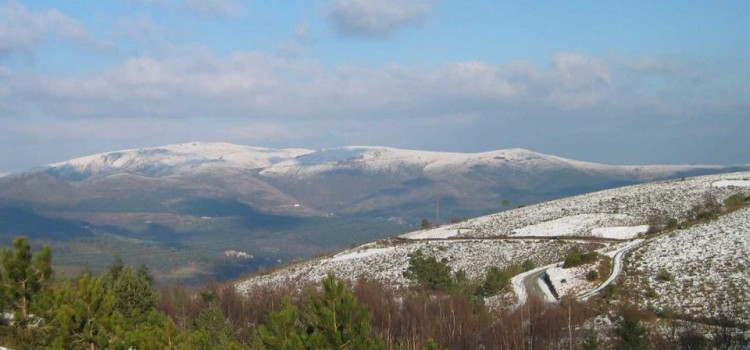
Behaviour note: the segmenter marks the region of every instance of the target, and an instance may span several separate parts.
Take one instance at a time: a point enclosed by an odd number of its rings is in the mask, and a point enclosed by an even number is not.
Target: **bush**
[[[595,270],[590,270],[586,275],[586,279],[589,281],[594,281],[598,279],[599,277],[599,273]]]
[[[582,265],[594,262],[598,259],[598,254],[594,251],[583,253],[577,248],[575,248],[569,252],[564,261],[563,268],[568,268]]]
[[[432,225],[429,220],[425,219],[422,219],[420,223],[420,227],[422,230],[431,229],[432,227]]]
[[[674,279],[674,275],[672,274],[664,268],[662,268],[657,274],[656,279],[660,281],[673,281]]]
[[[743,207],[747,206],[748,199],[745,195],[741,193],[737,193],[730,196],[724,201],[724,205],[728,211],[732,211],[743,208]]]
[[[452,269],[446,263],[446,261],[439,261],[434,257],[425,257],[420,249],[410,255],[409,266],[403,276],[414,281],[423,286],[429,289],[446,291],[450,290],[453,286]]]
[[[722,212],[722,206],[711,192],[706,192],[703,197],[703,201],[693,206],[691,210],[691,215],[694,220],[701,220],[710,219],[715,217]]]
[[[529,271],[535,268],[536,268],[536,264],[534,261],[530,260],[525,260],[522,264],[522,268],[524,272]]]

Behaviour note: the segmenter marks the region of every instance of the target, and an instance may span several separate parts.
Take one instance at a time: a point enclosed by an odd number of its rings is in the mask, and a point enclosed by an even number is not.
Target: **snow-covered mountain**
[[[163,176],[181,174],[210,168],[259,169],[266,168],[276,163],[314,152],[306,149],[272,149],[223,143],[213,143],[194,142],[158,147],[133,149],[103,153],[78,158],[49,165],[48,172],[58,176],[81,179],[96,176],[100,177],[117,173],[130,173],[154,176]]]
[[[223,143],[192,142],[165,146],[124,150],[91,155],[48,165],[47,171],[61,177],[82,178],[106,176],[117,173],[129,173],[153,176],[179,175],[212,168],[217,170],[229,168],[259,171],[265,177],[312,175],[344,169],[372,172],[394,172],[406,169],[419,169],[427,174],[466,173],[477,167],[515,168],[531,171],[545,171],[567,169],[599,174],[627,176],[637,179],[644,180],[671,175],[683,171],[722,169],[716,166],[674,165],[630,166],[616,166],[572,160],[522,149],[509,149],[477,153],[435,152],[368,146],[350,146],[320,150],[298,149],[273,149]]]
[[[518,149],[473,153],[432,152],[368,146],[352,146],[320,150],[298,149],[272,149],[220,143],[193,142],[182,144],[108,152],[65,161],[0,178],[0,237],[18,234],[56,241],[84,236],[94,240],[82,251],[118,251],[122,244],[164,246],[164,254],[171,254],[171,248],[189,246],[221,252],[233,249],[274,261],[301,258],[322,251],[409,230],[425,218],[442,223],[452,219],[474,217],[558,198],[655,180],[750,169],[747,165],[730,167],[677,165],[657,166],[615,166],[584,162]],[[615,225],[632,225],[625,213],[611,217],[583,213],[575,220],[586,220],[589,226],[613,219]],[[544,225],[524,229],[545,231]],[[73,265],[80,261],[72,254],[69,260]],[[483,226],[472,229],[479,234]]]

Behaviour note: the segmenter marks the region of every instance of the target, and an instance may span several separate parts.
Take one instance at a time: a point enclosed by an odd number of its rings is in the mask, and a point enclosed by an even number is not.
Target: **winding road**
[[[513,289],[518,299],[515,309],[527,301],[529,294],[535,295],[541,300],[548,302],[557,302],[558,300],[554,295],[547,284],[542,279],[547,269],[560,265],[562,263],[556,263],[534,269],[515,276],[511,279]],[[595,288],[577,295],[578,300],[584,301],[599,293],[615,281],[622,271],[624,257],[629,252],[643,244],[646,241],[642,239],[636,239],[619,249],[613,252],[613,267],[611,275],[605,281]]]

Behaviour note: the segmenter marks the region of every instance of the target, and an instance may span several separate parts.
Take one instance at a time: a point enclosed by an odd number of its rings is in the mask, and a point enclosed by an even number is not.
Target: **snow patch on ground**
[[[643,234],[647,232],[649,228],[649,225],[640,225],[638,226],[626,226],[606,227],[596,228],[591,231],[591,235],[595,237],[607,238],[614,239],[620,239],[625,240],[637,238],[639,234]]]
[[[443,239],[455,237],[462,233],[467,233],[469,230],[462,230],[458,228],[451,226],[444,226],[432,229],[417,231],[401,235],[399,237],[407,239]]]
[[[560,236],[580,236],[585,235],[595,228],[633,222],[633,218],[627,215],[621,214],[595,213],[597,214],[582,214],[559,218],[531,225],[515,230],[511,236],[532,236],[537,237]]]
[[[596,264],[587,264],[587,265],[568,268],[563,268],[560,266],[556,266],[549,269],[546,272],[549,277],[552,284],[559,297],[562,297],[568,295],[575,295],[586,290],[591,289],[595,287],[593,283],[586,280],[586,274],[591,270],[596,268]]]
[[[740,172],[705,176],[656,182],[613,189],[541,203],[469,220],[462,222],[460,237],[478,237],[525,235],[541,236],[560,235],[571,235],[588,236],[594,228],[622,226],[636,226],[647,225],[653,215],[657,214],[664,217],[683,220],[689,217],[693,207],[702,201],[706,193],[712,193],[719,202],[736,193],[750,194],[750,186],[737,186],[739,179],[750,179],[750,172]],[[735,185],[727,187],[715,186],[730,183]]]
[[[750,187],[750,180],[746,179],[726,179],[722,180],[716,181],[711,184],[714,187]]]
[[[374,255],[379,254],[390,251],[394,250],[394,247],[387,247],[385,248],[375,248],[358,251],[350,252],[336,255],[328,261],[333,262],[349,260],[354,259],[360,259]]]

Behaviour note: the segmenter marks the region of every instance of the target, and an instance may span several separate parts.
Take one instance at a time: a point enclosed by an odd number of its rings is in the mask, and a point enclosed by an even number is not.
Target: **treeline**
[[[95,276],[86,273],[72,280],[55,280],[51,269],[52,253],[47,247],[33,255],[27,239],[17,238],[12,249],[2,250],[0,276],[0,311],[0,345],[13,349],[386,349],[620,349],[657,349],[668,344],[671,349],[695,349],[683,346],[694,333],[680,330],[671,338],[648,331],[641,320],[644,316],[631,312],[621,312],[614,328],[598,328],[591,320],[598,315],[607,314],[606,305],[565,300],[561,306],[545,304],[532,299],[523,306],[513,310],[493,311],[477,300],[477,295],[506,289],[513,273],[534,267],[530,261],[507,270],[491,270],[485,279],[466,288],[465,276],[445,269],[443,263],[420,254],[412,256],[412,268],[406,273],[419,282],[419,288],[395,289],[369,280],[359,280],[349,284],[330,275],[318,285],[303,286],[292,284],[270,288],[256,288],[240,295],[232,285],[210,283],[199,289],[173,286],[157,291],[147,268],[126,266],[118,258],[105,273]],[[705,339],[705,346],[714,344]]]

